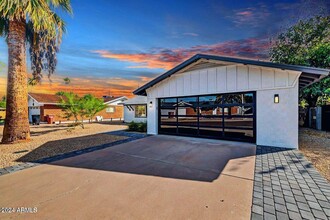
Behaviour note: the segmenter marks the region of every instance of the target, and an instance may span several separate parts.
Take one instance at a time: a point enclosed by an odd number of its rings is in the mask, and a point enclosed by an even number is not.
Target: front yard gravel
[[[67,124],[57,125],[51,125],[45,124],[38,126],[31,126],[31,141],[14,144],[6,144],[0,145],[0,168],[2,168],[17,165],[23,162],[28,162],[69,152],[80,150],[91,147],[105,144],[125,139],[128,137],[110,134],[104,134],[104,132],[108,132],[127,129],[126,125],[116,122],[118,123],[103,122],[105,123],[99,123],[85,124],[85,130],[78,126],[75,129],[69,128]],[[3,125],[0,128],[1,133],[0,138],[2,138]]]

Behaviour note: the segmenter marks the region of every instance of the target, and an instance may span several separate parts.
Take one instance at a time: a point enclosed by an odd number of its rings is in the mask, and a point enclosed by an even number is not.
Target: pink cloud
[[[237,26],[246,26],[257,27],[261,26],[267,17],[269,17],[270,13],[267,6],[263,4],[259,4],[254,7],[244,8],[245,9],[234,10],[234,14],[232,16],[228,16],[228,18],[232,20],[236,25]]]
[[[158,49],[148,53],[114,53],[110,51],[102,50],[91,51],[98,54],[102,57],[105,58],[113,59],[124,62],[136,63],[136,65],[128,66],[128,68],[147,68],[152,69],[159,68],[167,70],[172,68],[179,63],[192,56],[198,53],[201,53],[217,55],[230,56],[243,57],[253,59],[268,59],[269,40],[265,38],[251,38],[243,40],[229,41],[215,44],[207,45],[198,45],[188,48],[164,49]]]

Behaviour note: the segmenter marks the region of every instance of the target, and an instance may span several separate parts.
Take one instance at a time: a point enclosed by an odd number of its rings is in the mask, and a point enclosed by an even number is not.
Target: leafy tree
[[[62,109],[64,112],[64,117],[68,119],[69,120],[73,118],[74,118],[75,122],[75,124],[79,124],[84,128],[83,124],[84,118],[88,118],[90,122],[91,122],[94,116],[99,112],[106,108],[106,105],[104,104],[102,99],[99,99],[90,94],[88,94],[82,97],[80,97],[72,92],[58,92],[57,95],[61,98],[60,105]],[[81,122],[82,123],[78,123],[80,118]]]
[[[0,101],[0,108],[6,108],[6,98],[7,97],[3,96]]]
[[[74,119],[75,123],[78,123],[79,119],[79,115],[80,116],[82,112],[81,109],[82,105],[81,104],[81,100],[78,95],[73,93],[74,92],[60,92],[56,93],[60,98],[60,106],[64,112],[64,117],[69,120],[72,118]]]
[[[310,66],[322,68],[330,68],[330,16],[325,17],[317,16],[306,21],[300,21],[295,25],[291,27],[285,32],[278,35],[274,42],[270,51],[271,61],[279,63]],[[305,99],[310,107],[316,106],[318,104],[323,104],[330,94],[330,77],[328,76],[317,82],[303,89],[299,95],[301,100]]]
[[[38,58],[45,57],[50,60],[54,59],[48,53],[50,50],[42,45],[39,49],[32,48],[40,42],[44,45],[55,45],[54,41],[56,38],[56,45],[58,45],[62,36],[63,28],[60,18],[53,10],[59,8],[67,12],[71,13],[70,0],[0,0],[0,35],[5,37],[8,45],[8,68],[6,118],[3,134],[2,143],[13,143],[22,140],[30,139],[30,132],[28,118],[28,111],[27,100],[28,96],[27,83],[26,58],[26,44],[27,42],[34,52],[36,52],[36,59],[32,60],[32,66],[38,64],[44,60]],[[33,40],[27,39],[27,34],[29,30],[33,30]],[[52,70],[53,66],[48,64],[47,68]],[[36,68],[36,73],[41,69]],[[31,29],[26,28],[30,25]],[[40,51],[43,51],[44,57]]]
[[[108,106],[106,105],[105,105],[102,99],[99,99],[90,94],[86,94],[82,99],[83,108],[86,116],[88,117],[90,122],[91,122],[94,116],[99,112],[103,110]]]
[[[65,82],[63,83],[67,85],[71,83],[71,82],[70,78],[66,77],[62,80]]]

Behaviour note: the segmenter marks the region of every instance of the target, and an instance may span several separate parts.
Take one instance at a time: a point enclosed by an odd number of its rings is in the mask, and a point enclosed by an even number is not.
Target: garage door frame
[[[256,91],[246,91],[242,92],[222,93],[212,94],[196,95],[186,96],[170,97],[166,97],[158,98],[157,103],[158,101],[158,132],[159,134],[163,134],[181,136],[188,136],[204,138],[218,139],[238,141],[256,143],[257,119],[257,111],[256,107],[257,99]],[[197,130],[197,135],[186,134],[182,134],[178,132],[178,125],[179,127],[178,118],[181,116],[178,116],[178,111],[176,108],[176,116],[177,114],[176,121],[177,119],[176,126],[176,132],[164,132],[161,127],[161,109],[162,111],[161,104],[161,100],[164,99],[177,99],[176,103],[178,104],[180,98],[185,98],[198,97],[198,105],[200,105],[199,101],[200,97],[207,96],[220,96],[224,97],[225,95],[246,94],[248,93],[252,93],[253,95],[253,102],[249,104],[238,104],[236,103],[237,106],[243,106],[248,105],[252,107],[253,114],[250,118],[254,119],[253,120],[253,128],[252,126],[253,137],[242,138],[228,137],[225,136],[225,130],[226,128],[224,124],[224,118],[227,118],[226,117],[223,113],[222,120],[223,120],[222,131],[219,135],[220,136],[201,136],[199,132],[200,131],[199,118],[201,117],[198,110],[196,117],[197,117],[198,123],[198,124],[196,128]],[[224,112],[224,108],[233,105],[224,104],[222,101],[219,105],[219,106],[222,110],[222,112]],[[248,129],[246,130],[250,130],[252,129]]]

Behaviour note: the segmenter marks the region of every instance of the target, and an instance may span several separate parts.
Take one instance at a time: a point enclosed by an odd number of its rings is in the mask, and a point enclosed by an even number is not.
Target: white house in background
[[[328,75],[330,70],[317,68],[279,64],[268,62],[227,57],[198,54],[141,87],[133,92],[136,95],[146,96],[148,112],[147,117],[148,121],[147,134],[164,134],[223,139],[252,142],[262,146],[273,146],[289,148],[298,148],[298,97],[299,89],[311,84]]]
[[[131,121],[138,122],[146,122],[147,120],[147,97],[143,96],[135,96],[134,98],[130,99],[127,100],[123,102],[124,108],[124,122],[133,122]]]

